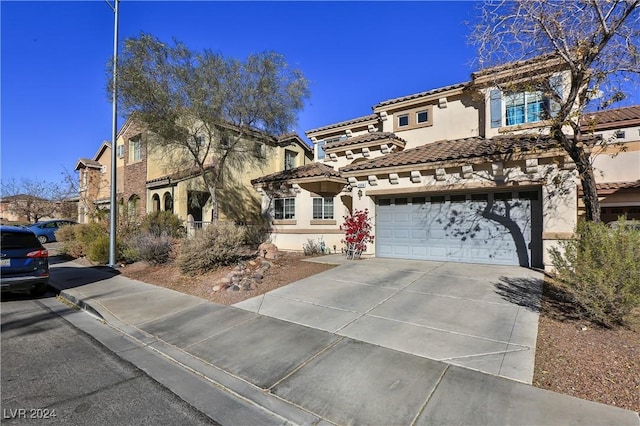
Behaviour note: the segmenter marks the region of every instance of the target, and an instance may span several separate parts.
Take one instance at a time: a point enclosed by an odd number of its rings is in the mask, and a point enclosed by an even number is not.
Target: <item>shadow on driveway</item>
[[[500,282],[494,284],[496,293],[500,295],[505,301],[524,307],[535,313],[539,313],[542,293],[542,280],[534,278],[515,278],[503,276],[499,278]]]

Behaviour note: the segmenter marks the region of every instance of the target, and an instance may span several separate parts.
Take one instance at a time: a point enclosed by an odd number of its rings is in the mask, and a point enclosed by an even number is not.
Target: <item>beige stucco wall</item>
[[[312,200],[316,195],[304,190],[298,192],[292,192],[290,196],[295,196],[295,220],[274,220],[272,227],[271,241],[282,250],[289,251],[302,251],[307,240],[322,241],[333,251],[333,245],[339,253],[343,245],[341,241],[344,237],[344,233],[338,229],[344,221],[343,217],[349,212],[343,201],[343,193],[334,197],[334,220],[313,220]],[[270,208],[271,198],[264,196],[262,202],[263,210],[266,211]]]
[[[597,182],[630,182],[640,180],[640,140],[624,142],[623,147],[615,146],[610,146],[603,152],[594,157],[593,165],[596,179]],[[631,131],[637,135],[638,130],[635,128]]]
[[[388,119],[383,122],[384,131],[393,132],[399,137],[407,141],[406,149],[412,148],[437,141],[444,140],[450,140],[476,136],[480,136],[479,110],[474,107],[473,100],[468,96],[456,96],[448,98],[445,107],[438,106],[438,102],[430,103],[432,115],[432,125],[408,130],[394,130],[394,123],[398,116],[405,113],[405,109],[395,111],[388,113]],[[409,106],[407,110],[415,109],[415,106]]]

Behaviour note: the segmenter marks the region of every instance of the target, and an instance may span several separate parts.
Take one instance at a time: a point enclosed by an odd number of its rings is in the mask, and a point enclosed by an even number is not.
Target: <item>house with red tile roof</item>
[[[574,163],[549,135],[549,117],[554,115],[554,101],[541,92],[505,92],[485,73],[475,73],[470,81],[383,101],[374,106],[371,114],[310,130],[305,133],[313,143],[315,163],[253,179],[251,184],[263,195],[263,211],[272,224],[272,241],[282,250],[301,250],[309,240],[320,242],[332,252],[344,249],[344,232],[339,229],[346,215],[355,210],[368,210],[373,224],[374,242],[368,245],[365,256],[526,266],[550,268],[549,249],[565,239],[572,238],[575,226],[582,213],[581,188]],[[585,143],[593,158],[604,221],[615,220],[619,214],[640,220],[640,106],[584,114],[581,125]],[[546,78],[557,86],[563,75],[551,71]]]

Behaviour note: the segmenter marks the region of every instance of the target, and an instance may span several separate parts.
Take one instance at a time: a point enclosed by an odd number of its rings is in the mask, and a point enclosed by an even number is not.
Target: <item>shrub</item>
[[[75,239],[75,232],[74,228],[81,225],[64,225],[66,226],[62,226],[55,232],[56,240],[59,242],[66,242]]]
[[[304,254],[308,256],[311,255],[324,254],[324,242],[320,240],[316,241],[312,239],[307,239],[307,242],[303,244],[303,250]]]
[[[640,306],[640,232],[624,226],[624,220],[619,220],[616,230],[602,223],[582,222],[576,228],[577,238],[561,243],[561,250],[553,249],[550,252],[557,279],[567,286],[576,305],[586,318],[608,327],[616,325],[627,325],[631,313]]]
[[[107,225],[100,223],[90,223],[88,224],[80,224],[61,228],[56,234],[57,238],[61,236],[62,245],[61,250],[62,253],[76,258],[88,255],[89,249],[93,242],[102,237],[108,237]]]
[[[110,243],[110,239],[108,235],[102,235],[94,240],[89,246],[87,257],[91,260],[98,263],[103,264],[108,263],[109,259]]]
[[[172,247],[172,238],[167,234],[156,235],[151,233],[144,233],[135,235],[129,239],[127,245],[128,249],[122,251],[129,257],[134,257],[138,260],[142,260],[156,264],[166,263],[168,261]]]
[[[200,233],[196,234],[192,239],[186,240],[183,244],[177,259],[178,265],[183,273],[192,275],[193,274],[206,272],[224,265],[228,265],[236,262],[239,258],[238,248],[242,245],[245,239],[245,234],[243,229],[231,223],[222,222],[217,224],[211,224]]]
[[[185,230],[182,222],[178,216],[168,211],[156,211],[147,215],[142,222],[140,227],[143,233],[150,234],[160,238],[163,235],[167,235],[171,237],[179,237],[184,235]]]
[[[370,218],[368,216],[368,209],[362,210],[356,210],[352,214],[344,217],[345,221],[341,227],[339,228],[345,232],[345,238],[341,241],[347,245],[347,256],[352,258],[357,257],[363,252],[366,251],[366,244],[374,242],[374,237],[371,233],[372,227]]]

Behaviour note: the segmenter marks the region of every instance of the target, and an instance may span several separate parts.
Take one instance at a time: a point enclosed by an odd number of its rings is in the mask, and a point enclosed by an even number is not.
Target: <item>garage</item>
[[[542,266],[542,212],[539,188],[529,190],[484,192],[461,194],[441,194],[406,196],[379,196],[376,200],[376,256],[380,257],[523,266]]]

